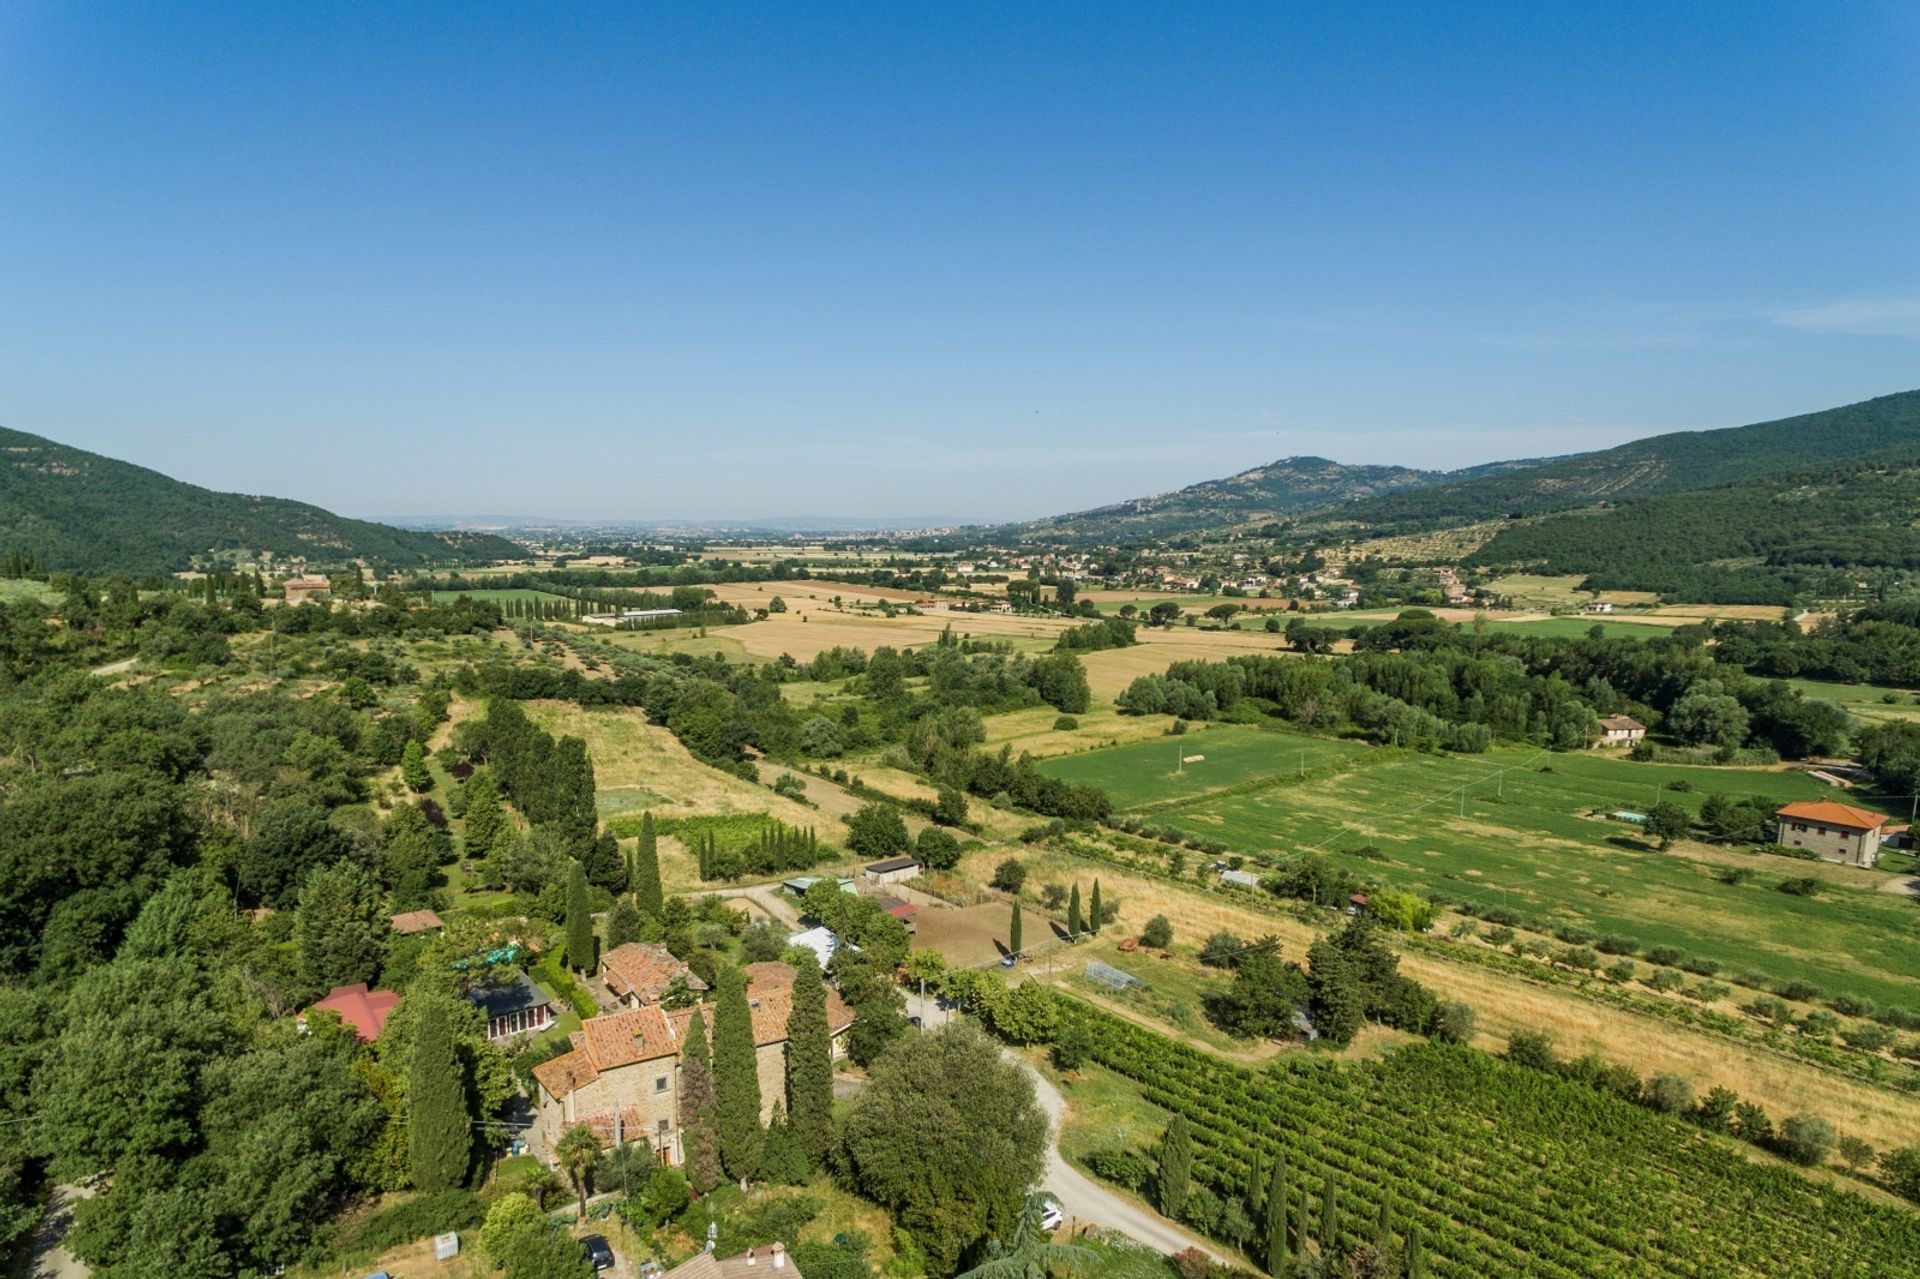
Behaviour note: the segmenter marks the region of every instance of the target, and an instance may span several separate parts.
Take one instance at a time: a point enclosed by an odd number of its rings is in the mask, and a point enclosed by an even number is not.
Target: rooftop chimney
[[[779,1269],[784,1267],[786,1260],[784,1246],[781,1242],[776,1242],[771,1245],[772,1268]]]
[[[756,1250],[750,1247],[745,1254],[745,1264],[749,1267],[756,1265]]]

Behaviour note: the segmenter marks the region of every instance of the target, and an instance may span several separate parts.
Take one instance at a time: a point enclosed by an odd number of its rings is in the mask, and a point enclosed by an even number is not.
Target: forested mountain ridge
[[[1392,465],[1347,465],[1317,456],[1287,457],[1219,480],[1206,481],[1174,491],[1011,526],[1007,531],[1021,538],[1091,540],[1157,537],[1272,518],[1333,506],[1366,497],[1463,481],[1540,464],[1535,460],[1495,462],[1453,471],[1432,471]]]
[[[1920,492],[1920,445],[1822,469],[1764,476],[1732,484],[1639,498],[1600,509],[1582,509],[1510,523],[1465,561],[1471,566],[1585,574],[1587,587],[1597,590],[1646,590],[1706,602],[1790,604],[1810,595],[1845,589],[1831,580],[1842,570],[1848,579],[1871,570],[1920,569],[1920,528],[1915,525],[1915,495]]]
[[[45,571],[161,573],[190,567],[196,557],[244,549],[283,557],[302,556],[324,565],[362,558],[377,566],[411,567],[433,562],[480,562],[517,555],[521,549],[505,539],[485,534],[419,532],[339,516],[316,506],[281,498],[218,492],[179,481],[147,468],[77,449],[28,433],[0,428],[0,552],[27,555]]]
[[[1767,475],[1782,475],[1881,454],[1902,447],[1920,447],[1920,391],[1906,391],[1827,410],[1739,427],[1660,434],[1608,449],[1558,458],[1524,470],[1488,475],[1413,491],[1378,495],[1328,513],[1329,518],[1358,523],[1383,531],[1404,531],[1506,515],[1541,513],[1570,507],[1735,484]]]

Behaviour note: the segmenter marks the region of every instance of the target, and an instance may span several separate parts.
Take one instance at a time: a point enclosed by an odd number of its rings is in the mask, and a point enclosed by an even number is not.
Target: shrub
[[[1816,895],[1820,890],[1821,884],[1818,879],[1811,877],[1797,877],[1782,881],[1778,891],[1791,895],[1809,897]]]
[[[1699,957],[1687,957],[1681,961],[1679,966],[1686,971],[1700,976],[1713,976],[1721,970],[1721,964],[1717,961],[1709,958]]]
[[[1023,863],[1012,857],[999,862],[991,881],[992,887],[1009,893],[1018,894],[1024,885],[1027,875],[1027,869]]]
[[[1649,1107],[1664,1114],[1677,1115],[1691,1111],[1695,1105],[1694,1089],[1688,1080],[1676,1074],[1664,1073],[1655,1076],[1647,1082],[1644,1093],[1644,1100]]]
[[[1142,944],[1157,949],[1164,949],[1172,944],[1173,930],[1171,923],[1165,915],[1156,915],[1147,924],[1143,930],[1140,939]]]
[[[383,1209],[359,1221],[345,1225],[337,1242],[340,1248],[378,1253],[415,1240],[450,1231],[463,1231],[477,1229],[485,1216],[473,1192],[463,1189],[452,1189],[413,1197]]]
[[[1640,946],[1634,938],[1610,934],[1601,937],[1595,944],[1595,948],[1604,954],[1629,956],[1638,952]]]
[[[1079,728],[1079,720],[1073,715],[1060,715],[1054,720],[1053,727],[1054,731],[1073,731]]]
[[[1459,1002],[1444,1002],[1436,1007],[1432,1021],[1432,1033],[1434,1038],[1442,1042],[1454,1044],[1465,1044],[1471,1041],[1476,1031],[1477,1021],[1475,1013],[1469,1005]]]
[[[1657,966],[1667,967],[1679,965],[1686,957],[1685,953],[1676,947],[1668,946],[1657,946],[1647,952],[1647,959]]]
[[[1514,1033],[1509,1039],[1505,1057],[1516,1064],[1543,1071],[1555,1071],[1558,1067],[1558,1060],[1552,1050],[1552,1037],[1544,1032],[1520,1031]]]
[[[1863,1023],[1846,1029],[1842,1034],[1842,1038],[1849,1046],[1866,1051],[1877,1052],[1884,1050],[1892,1045],[1896,1037],[1893,1029],[1874,1023]]]
[[[1605,976],[1610,980],[1617,983],[1625,983],[1632,980],[1637,972],[1637,966],[1630,961],[1623,960],[1609,966],[1605,971]]]
[[[1095,1151],[1086,1157],[1087,1167],[1094,1175],[1131,1191],[1139,1191],[1149,1184],[1153,1170],[1151,1162],[1143,1156],[1130,1150]]]
[[[1796,1164],[1811,1167],[1824,1162],[1834,1147],[1837,1135],[1831,1124],[1823,1118],[1803,1113],[1789,1117],[1781,1124],[1776,1144],[1781,1154]]]
[[[1684,977],[1678,970],[1671,968],[1660,968],[1655,970],[1647,980],[1652,989],[1664,992],[1680,989],[1684,984]]]
[[[1776,994],[1785,999],[1799,1001],[1813,1001],[1824,997],[1824,992],[1822,988],[1806,981],[1794,980],[1782,983],[1774,988]]]
[[[1920,1202],[1920,1149],[1910,1147],[1883,1153],[1878,1160],[1882,1177],[1894,1192],[1912,1201]]]

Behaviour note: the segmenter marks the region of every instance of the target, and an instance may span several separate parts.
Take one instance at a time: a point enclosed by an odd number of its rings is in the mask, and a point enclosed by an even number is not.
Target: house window
[[[656,1093],[666,1092],[670,1080],[666,1076],[656,1077],[655,1086]]]
[[[662,1137],[667,1137],[670,1133],[670,1120],[662,1118],[657,1122],[657,1132]]]

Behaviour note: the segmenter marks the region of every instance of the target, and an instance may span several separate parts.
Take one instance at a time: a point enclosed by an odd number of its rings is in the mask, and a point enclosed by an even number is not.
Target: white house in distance
[[[587,624],[613,627],[639,625],[681,615],[681,610],[670,608],[660,609],[625,609],[614,612],[589,613],[582,615],[581,620]]]
[[[1630,746],[1643,740],[1647,731],[1645,726],[1630,717],[1622,715],[1603,716],[1599,721],[1601,732],[1599,743],[1606,745],[1624,744]]]
[[[1586,604],[1584,611],[1589,614],[1610,614],[1614,609],[1614,605],[1610,600],[1596,599]]]

